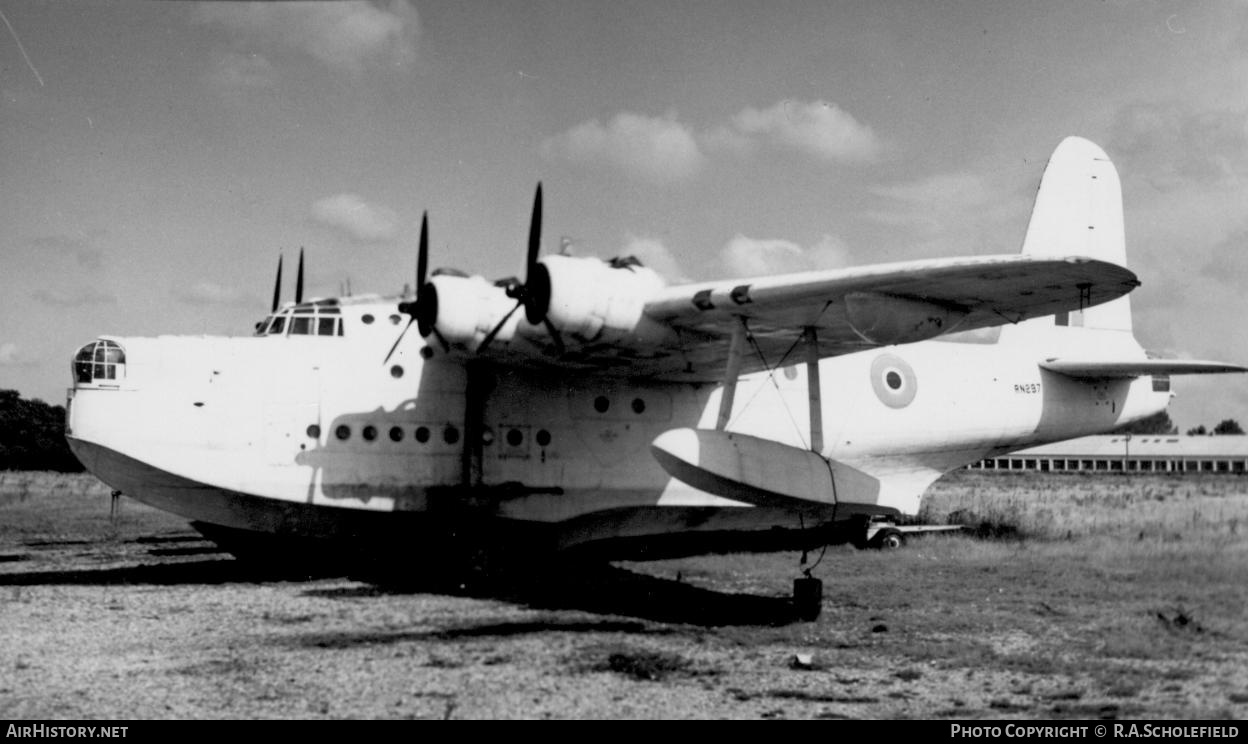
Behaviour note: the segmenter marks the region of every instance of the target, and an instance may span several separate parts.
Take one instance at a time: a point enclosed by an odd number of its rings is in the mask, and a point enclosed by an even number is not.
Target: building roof
[[[1131,457],[1248,458],[1248,435],[1196,436],[1164,435],[1128,435],[1117,434],[1082,437],[1020,450],[1005,456],[1014,457],[1120,458],[1127,455]]]

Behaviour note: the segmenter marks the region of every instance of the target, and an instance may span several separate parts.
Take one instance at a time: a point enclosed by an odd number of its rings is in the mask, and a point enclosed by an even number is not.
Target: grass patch
[[[637,681],[658,682],[674,676],[688,676],[694,673],[692,661],[680,655],[668,652],[619,644],[614,644],[604,647],[593,647],[583,652],[590,658],[582,666],[590,671],[615,673]]]

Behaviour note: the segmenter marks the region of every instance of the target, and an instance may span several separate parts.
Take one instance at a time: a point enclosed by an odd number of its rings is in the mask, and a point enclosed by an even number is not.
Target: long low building
[[[1153,435],[1103,435],[1084,437],[1030,448],[986,459],[967,467],[973,470],[1063,472],[1125,472],[1218,473],[1243,474],[1248,471],[1248,436],[1238,435],[1204,436]]]

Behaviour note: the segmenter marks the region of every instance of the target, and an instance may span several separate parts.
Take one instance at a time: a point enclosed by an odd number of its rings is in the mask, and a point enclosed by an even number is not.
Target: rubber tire
[[[894,550],[899,549],[905,545],[905,536],[900,530],[889,528],[880,531],[874,538],[873,542],[876,548],[882,550]]]

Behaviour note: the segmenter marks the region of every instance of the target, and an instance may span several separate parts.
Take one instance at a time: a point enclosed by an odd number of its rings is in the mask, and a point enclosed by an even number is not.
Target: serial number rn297
[[[1015,393],[1026,394],[1036,394],[1040,392],[1041,388],[1041,383],[1017,383],[1012,386]]]

